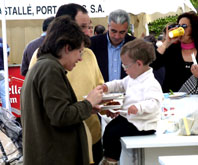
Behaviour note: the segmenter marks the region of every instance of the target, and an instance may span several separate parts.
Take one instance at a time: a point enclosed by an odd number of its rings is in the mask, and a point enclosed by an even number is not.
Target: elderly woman
[[[94,90],[90,92],[85,100],[77,102],[77,99],[73,90],[65,74],[73,69],[78,61],[82,61],[81,53],[83,49],[84,45],[87,41],[85,36],[78,25],[67,16],[61,16],[54,20],[48,29],[46,37],[38,52],[38,61],[28,72],[22,88],[21,97],[21,107],[22,117],[23,135],[24,157],[24,164],[31,165],[46,165],[50,164],[67,165],[75,165],[80,164],[85,165],[89,164],[87,139],[85,129],[82,121],[88,118],[93,111],[93,107],[97,105],[102,100],[102,90],[101,86],[97,86]]]
[[[178,16],[177,23],[177,27],[180,26],[184,28],[185,32],[183,36],[175,38],[169,38],[168,34],[173,28],[169,30],[167,26],[166,33],[166,38],[162,46],[158,48],[157,59],[152,65],[153,68],[158,68],[162,66],[166,66],[165,67],[166,72],[164,82],[162,88],[163,88],[163,92],[169,92],[170,89],[175,92],[179,90],[184,82],[192,75],[191,68],[193,64],[191,54],[194,53],[197,60],[198,60],[197,52],[198,48],[198,17],[196,13],[192,12],[187,12]]]

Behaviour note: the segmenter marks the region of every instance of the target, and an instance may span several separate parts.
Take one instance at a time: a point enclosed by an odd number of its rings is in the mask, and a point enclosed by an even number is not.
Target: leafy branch
[[[150,35],[152,33],[157,37],[162,33],[164,28],[165,28],[168,23],[173,23],[177,21],[177,19],[178,15],[174,16],[167,16],[169,17],[160,18],[148,24],[149,30]]]

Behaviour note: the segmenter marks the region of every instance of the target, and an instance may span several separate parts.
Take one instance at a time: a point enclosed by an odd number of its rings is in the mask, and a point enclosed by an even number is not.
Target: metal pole
[[[9,109],[9,87],[8,83],[9,85],[8,78],[8,64],[7,43],[6,30],[6,26],[5,11],[5,0],[0,1],[2,2],[1,8],[2,10],[2,33],[3,39],[2,37],[3,43],[3,54],[4,64],[5,80],[5,86],[6,102],[6,109]]]

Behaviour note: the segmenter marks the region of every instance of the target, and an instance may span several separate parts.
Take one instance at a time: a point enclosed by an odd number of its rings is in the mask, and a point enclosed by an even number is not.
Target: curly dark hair
[[[189,11],[191,12],[186,12],[178,16],[177,21],[178,24],[180,20],[180,19],[186,17],[184,18],[188,18],[190,21],[192,29],[192,35],[191,35],[194,41],[196,49],[198,50],[198,15],[193,11]]]
[[[72,50],[77,49],[81,47],[82,43],[87,44],[89,43],[89,39],[85,35],[75,21],[72,20],[71,17],[67,16],[62,16],[55,18],[50,25],[47,30],[47,34],[41,46],[38,51],[37,57],[41,56],[44,54],[50,53],[51,54],[57,58],[61,58],[60,54],[59,53],[61,50],[65,45],[69,45],[69,49]]]

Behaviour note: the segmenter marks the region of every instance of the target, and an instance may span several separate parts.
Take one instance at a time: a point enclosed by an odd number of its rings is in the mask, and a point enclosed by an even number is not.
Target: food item
[[[101,110],[100,113],[102,115],[106,115],[107,114],[107,110]]]
[[[170,88],[169,91],[169,95],[174,95],[174,93]]]
[[[116,101],[111,101],[109,102],[108,102],[104,105],[120,105],[120,102]]]
[[[116,109],[120,109],[122,104],[119,100],[114,101],[112,100],[108,100],[110,101],[106,101],[105,103],[102,103],[100,107],[101,107],[101,110],[105,110],[106,111],[111,109],[115,110]]]

